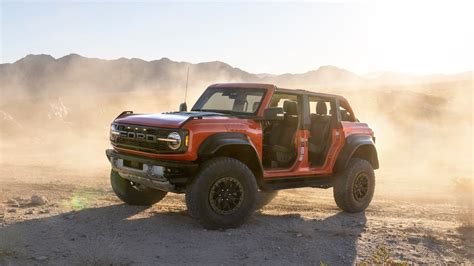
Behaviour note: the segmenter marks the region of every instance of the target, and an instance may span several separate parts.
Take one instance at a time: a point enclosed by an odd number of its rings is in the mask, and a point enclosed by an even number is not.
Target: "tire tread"
[[[256,197],[257,184],[254,176],[250,169],[243,163],[235,159],[228,157],[216,157],[204,163],[201,170],[191,183],[188,186],[185,197],[188,213],[191,217],[195,219],[203,226],[208,229],[234,228],[239,226],[245,222],[252,214],[256,203],[255,197]],[[214,173],[220,169],[227,169],[231,167],[236,169],[234,171],[240,171],[245,177],[246,182],[249,182],[250,188],[255,191],[249,191],[254,194],[246,196],[250,196],[252,201],[248,211],[247,209],[244,215],[230,222],[216,221],[213,220],[201,211],[200,201],[202,196],[208,197],[206,195],[202,195],[206,180],[205,179],[213,177]]]
[[[349,162],[347,167],[341,175],[337,177],[333,189],[333,193],[335,201],[338,207],[343,210],[350,213],[355,213],[360,212],[366,209],[370,203],[372,199],[374,191],[375,181],[375,177],[373,169],[371,165],[368,161],[362,159],[356,158],[352,158]],[[353,198],[352,189],[352,185],[354,177],[361,171],[365,171],[369,176],[369,193],[370,193],[369,197],[366,201],[361,204],[357,203]]]

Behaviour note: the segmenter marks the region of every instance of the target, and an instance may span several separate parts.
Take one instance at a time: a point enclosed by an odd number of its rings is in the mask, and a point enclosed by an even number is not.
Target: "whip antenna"
[[[187,106],[186,102],[187,98],[187,93],[189,77],[189,65],[187,68],[187,73],[186,82],[185,91],[184,102],[180,104],[179,111],[182,112],[186,112],[187,110]]]
[[[186,82],[185,91],[185,96],[184,101],[186,104],[187,96],[188,83],[189,77],[189,67],[188,65],[187,72]]]

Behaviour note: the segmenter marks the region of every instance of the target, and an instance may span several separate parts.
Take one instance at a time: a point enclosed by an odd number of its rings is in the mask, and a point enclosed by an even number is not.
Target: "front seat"
[[[323,101],[318,101],[316,107],[316,115],[311,117],[311,124],[309,144],[309,149],[310,155],[313,164],[320,165],[324,164],[326,151],[328,150],[331,130],[331,116],[326,115],[328,114],[326,103]]]
[[[270,153],[269,156],[272,162],[272,167],[285,167],[292,163],[296,155],[296,151],[294,142],[298,125],[298,102],[286,100],[283,105],[284,115],[284,120],[275,122],[267,132],[268,146],[266,150]]]

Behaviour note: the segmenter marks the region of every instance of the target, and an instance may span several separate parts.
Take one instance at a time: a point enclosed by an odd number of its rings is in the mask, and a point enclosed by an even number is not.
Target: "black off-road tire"
[[[337,177],[333,189],[334,198],[338,207],[344,211],[351,213],[355,213],[364,211],[370,203],[373,197],[375,186],[375,178],[374,171],[370,163],[365,160],[357,158],[351,158],[347,167],[341,175]],[[364,187],[367,189],[359,189]]]
[[[207,229],[213,230],[218,229],[236,228],[241,225],[251,216],[255,209],[257,188],[255,177],[250,169],[244,164],[236,159],[225,157],[217,157],[210,160],[203,164],[199,173],[187,188],[185,197],[189,215],[194,218]],[[234,188],[243,193],[234,193],[232,197],[239,198],[233,202],[241,202],[232,208],[230,213],[223,213],[216,205],[218,201],[213,198],[218,194],[214,191],[220,191],[219,184],[229,184],[225,182],[233,183]]]
[[[135,186],[128,180],[121,177],[118,172],[112,170],[110,175],[111,183],[113,190],[119,199],[126,203],[130,205],[149,206],[154,204],[160,201],[166,196],[167,192],[150,188],[148,187],[144,187],[143,185]]]

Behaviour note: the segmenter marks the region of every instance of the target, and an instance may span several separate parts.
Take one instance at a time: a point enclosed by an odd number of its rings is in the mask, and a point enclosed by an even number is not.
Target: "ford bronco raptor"
[[[372,200],[375,183],[374,169],[379,167],[374,134],[367,124],[358,122],[346,98],[335,95],[278,88],[273,85],[240,83],[236,84],[217,84],[209,86],[189,112],[183,103],[179,111],[159,114],[134,114],[130,111],[123,112],[111,123],[110,136],[112,148],[105,151],[111,165],[111,185],[117,196],[128,205],[151,205],[163,199],[168,192],[184,193],[189,215],[198,221],[206,228],[213,229],[237,227],[246,221],[256,208],[257,194],[276,190],[301,187],[332,188],[337,207],[351,213],[364,211]]]

